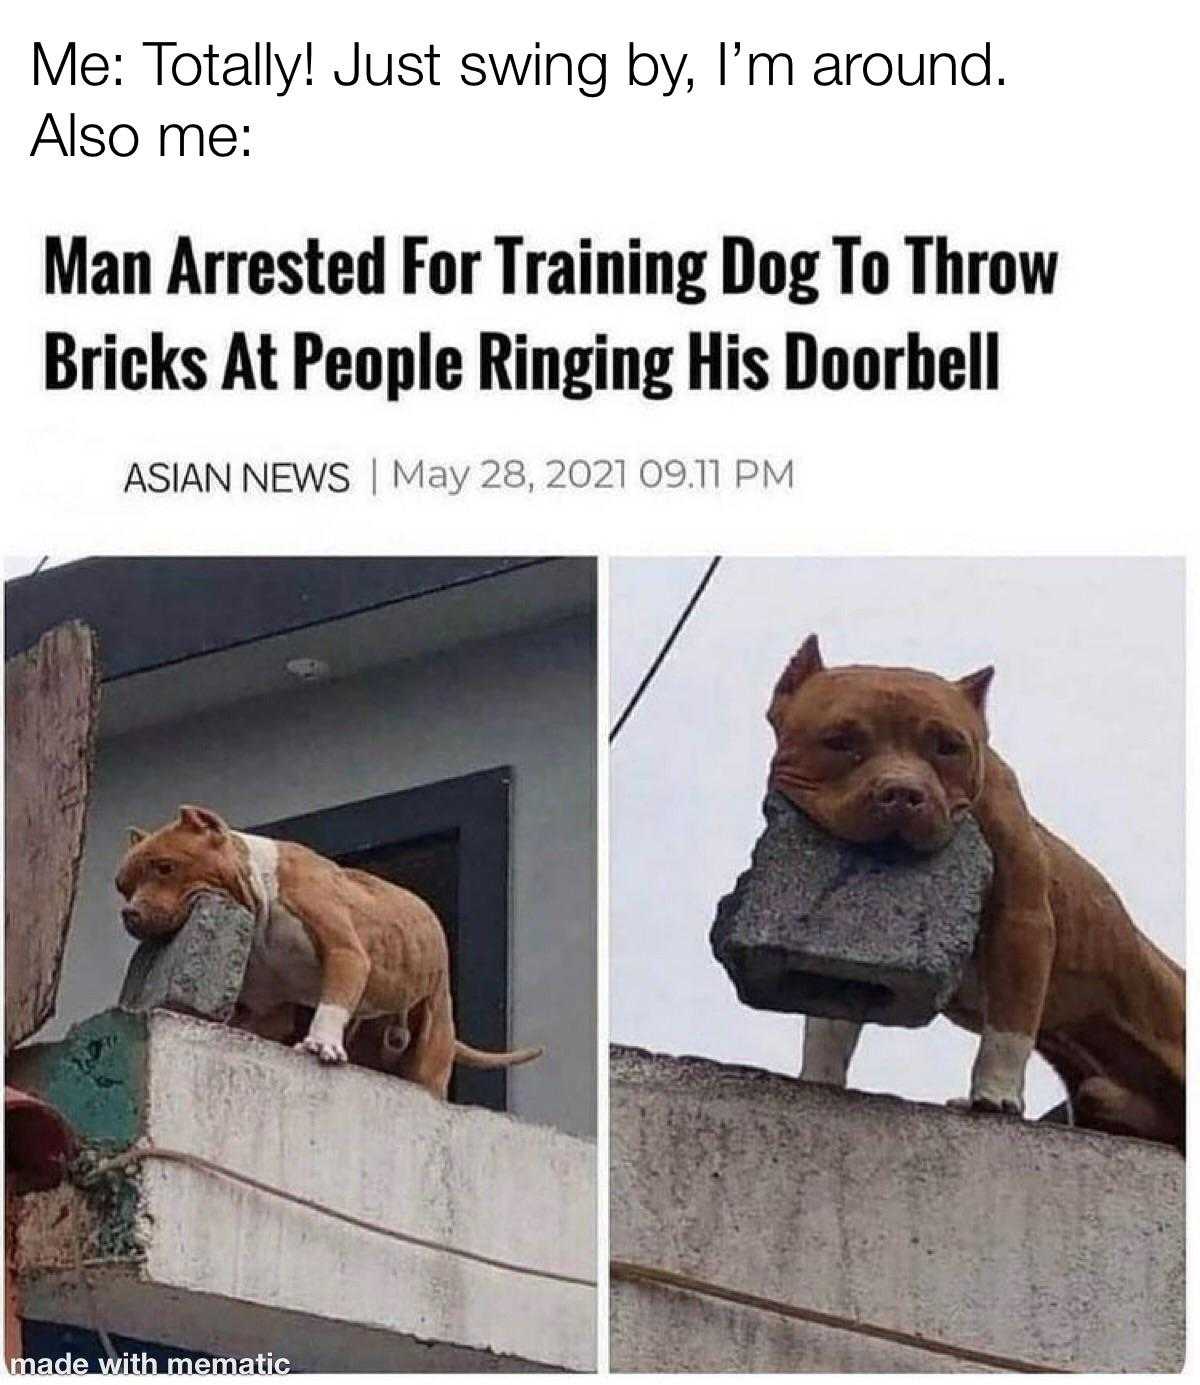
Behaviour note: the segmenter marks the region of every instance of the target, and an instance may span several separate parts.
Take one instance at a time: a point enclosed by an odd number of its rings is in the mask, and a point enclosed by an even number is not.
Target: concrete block
[[[991,878],[991,854],[974,819],[966,818],[946,847],[932,855],[920,855],[896,844],[870,848],[843,843],[824,832],[780,794],[770,793],[763,804],[767,825],[754,848],[750,867],[720,902],[710,938],[715,956],[724,965],[742,1001],[750,1007],[914,1028],[931,1022],[953,995],[975,944],[982,906]]]
[[[105,1148],[132,1141],[191,1154],[360,1219],[432,1242],[433,1247],[401,1242],[184,1164],[151,1159],[128,1166],[85,1189],[70,1186],[21,1199],[19,1274],[29,1316],[88,1327],[98,1316],[110,1332],[225,1356],[269,1351],[308,1371],[486,1371],[595,1368],[596,1287],[523,1273],[456,1257],[445,1246],[589,1281],[596,1278],[595,1148],[591,1142],[483,1109],[440,1102],[409,1082],[356,1067],[327,1068],[286,1046],[160,1008],[145,1014],[110,1012],[87,1022],[75,1044],[43,1045],[35,1063],[25,1059],[19,1081],[36,1091],[55,1090],[66,1116],[105,1136]],[[102,1065],[84,1071],[78,1061],[95,1044]],[[89,1266],[87,1287],[79,1282],[79,1259]],[[111,1099],[118,1108],[104,1116],[95,1109]]]
[[[734,1291],[1036,1365],[1083,1372],[1169,1372],[1183,1367],[1185,1307],[1185,1162],[1173,1149],[1146,1142],[825,1087],[746,1068],[615,1047],[611,1059],[611,1253],[614,1258],[688,1274]],[[610,1299],[613,1371],[911,1372],[979,1369],[952,1357],[667,1288],[617,1281]]]
[[[204,893],[197,896],[184,927],[165,941],[152,940],[141,943],[131,960],[120,992],[119,1007],[138,1012],[162,1007],[225,1023],[232,1016],[242,985],[249,958],[255,923],[251,914],[221,894]]]

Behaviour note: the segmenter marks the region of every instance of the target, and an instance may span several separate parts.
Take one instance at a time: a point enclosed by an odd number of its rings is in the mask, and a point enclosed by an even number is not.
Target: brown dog
[[[974,815],[994,855],[994,877],[985,906],[975,958],[946,1013],[953,1021],[981,1036],[966,1106],[979,1110],[1022,1113],[1025,1067],[1034,1047],[1056,1069],[1067,1089],[1076,1125],[1184,1146],[1184,973],[1138,930],[1100,872],[1029,815],[1015,774],[989,746],[983,705],[993,672],[990,666],[955,682],[922,671],[862,666],[825,669],[815,635],[809,637],[791,661],[776,687],[767,716],[778,738],[769,784],[836,837],[862,844],[898,838],[920,852],[934,852],[950,838],[959,817]],[[843,1085],[860,1026],[849,1022],[807,1019],[803,1077]]]
[[[495,1054],[473,1049],[456,1038],[450,989],[448,953],[443,928],[433,911],[415,894],[365,872],[343,868],[302,846],[236,832],[208,809],[183,806],[177,820],[152,833],[131,829],[131,845],[116,876],[116,887],[127,903],[121,914],[126,928],[137,939],[164,938],[181,928],[197,893],[215,890],[228,896],[254,914],[256,926],[235,1022],[266,1037],[284,1038],[292,1034],[297,1006],[316,1007],[306,1036],[295,1046],[328,1063],[347,1062],[347,1039],[364,1020],[380,1030],[389,1069],[444,1099],[454,1062],[489,1069],[525,1063],[541,1055],[540,1047]]]

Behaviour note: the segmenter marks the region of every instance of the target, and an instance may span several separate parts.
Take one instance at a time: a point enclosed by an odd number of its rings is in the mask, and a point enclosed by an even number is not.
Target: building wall
[[[692,1276],[710,1285],[959,1348],[1074,1372],[1179,1371],[1184,1351],[1184,1159],[1167,1146],[1014,1119],[971,1115],[893,1098],[808,1084],[751,1069],[614,1047],[611,1068],[611,1252],[615,1259]],[[909,1372],[977,1369],[969,1361],[748,1305],[649,1284],[617,1281],[610,1300],[612,1369],[622,1371]]]
[[[510,1109],[524,1118],[581,1134],[595,1133],[595,650],[593,621],[583,617],[345,678],[231,706],[100,742],[79,895],[65,960],[58,1015],[40,1037],[56,1038],[73,1022],[114,1003],[133,945],[119,924],[112,878],[131,824],[157,827],[187,801],[213,807],[236,825],[270,821],[505,764],[513,766],[510,1018],[513,1041],[546,1045],[547,1057],[510,1075]]]
[[[182,1151],[423,1244],[378,1234],[174,1161],[154,1160],[126,1170],[119,1195],[98,1198],[70,1185],[22,1199],[16,1222],[17,1264],[25,1310],[38,1320],[88,1326],[100,1321],[112,1333],[225,1356],[284,1355],[299,1371],[488,1372],[539,1365],[548,1370],[588,1371],[596,1361],[595,1143],[489,1111],[435,1102],[418,1087],[359,1069],[331,1074],[272,1043],[166,1011],[114,1025],[111,1015],[95,1021],[76,1047],[36,1048],[14,1062],[20,1082],[55,1095],[78,1126],[117,1130],[156,1149]],[[474,1263],[455,1251],[490,1257],[510,1267]],[[84,1057],[99,1046],[107,1056],[100,1066]],[[80,1287],[79,1260],[89,1264],[87,1289]]]

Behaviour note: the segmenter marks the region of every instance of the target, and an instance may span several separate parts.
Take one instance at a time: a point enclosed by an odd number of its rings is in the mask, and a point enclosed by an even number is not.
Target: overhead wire
[[[609,745],[613,743],[658,672],[694,611],[722,560],[719,556],[712,558],[669,634],[609,733]]]

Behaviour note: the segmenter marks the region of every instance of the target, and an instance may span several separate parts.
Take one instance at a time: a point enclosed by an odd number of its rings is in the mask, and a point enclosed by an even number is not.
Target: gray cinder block
[[[946,847],[932,855],[919,855],[901,846],[863,847],[841,842],[823,831],[780,794],[770,793],[763,804],[767,825],[754,848],[751,865],[720,904],[710,938],[715,956],[724,965],[743,1003],[755,1008],[910,1027],[928,1024],[952,997],[975,944],[983,901],[992,876],[991,854],[974,819],[966,818]]]
[[[168,940],[142,942],[130,961],[118,1002],[123,1009],[140,1012],[163,1007],[222,1022],[231,1018],[245,977],[255,923],[250,913],[219,893],[198,894],[185,925]]]

